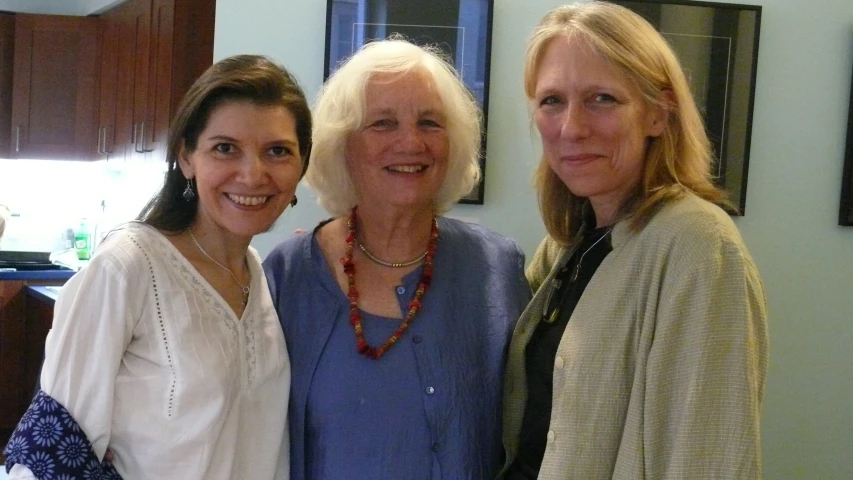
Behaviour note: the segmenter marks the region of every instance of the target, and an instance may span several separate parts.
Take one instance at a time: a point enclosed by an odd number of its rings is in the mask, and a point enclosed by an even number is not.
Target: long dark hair
[[[188,182],[177,164],[181,151],[191,152],[196,149],[199,136],[206,126],[211,114],[218,106],[231,101],[249,101],[257,105],[268,106],[283,106],[294,116],[299,150],[303,163],[302,175],[308,165],[311,144],[312,117],[303,91],[290,73],[267,57],[256,55],[237,55],[222,60],[213,65],[196,80],[184,97],[170,126],[168,140],[167,161],[168,165],[163,185],[159,191],[146,205],[136,219],[163,231],[176,233],[188,229],[196,215],[198,207],[198,194],[188,201],[182,196]]]

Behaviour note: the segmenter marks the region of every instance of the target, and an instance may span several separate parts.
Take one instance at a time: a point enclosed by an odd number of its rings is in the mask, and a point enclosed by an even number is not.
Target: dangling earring
[[[295,194],[292,200],[291,199],[290,205],[291,207],[295,207],[297,205],[298,201],[298,199],[296,195]]]
[[[192,182],[192,178],[187,178],[187,185],[185,189],[182,194],[182,195],[185,200],[185,201],[189,202],[195,197],[195,193],[193,189]]]

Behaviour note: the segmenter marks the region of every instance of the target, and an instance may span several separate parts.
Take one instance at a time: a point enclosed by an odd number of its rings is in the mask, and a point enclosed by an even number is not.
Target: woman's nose
[[[256,184],[260,183],[265,174],[265,168],[263,160],[260,155],[250,153],[245,155],[240,169],[239,178],[241,181],[247,184]]]
[[[590,130],[588,115],[584,108],[576,102],[568,104],[565,110],[560,133],[562,138],[572,140],[588,137]]]
[[[425,150],[425,142],[423,136],[423,132],[420,131],[417,126],[401,126],[399,129],[399,135],[398,142],[396,143],[398,151],[405,153],[419,153]]]

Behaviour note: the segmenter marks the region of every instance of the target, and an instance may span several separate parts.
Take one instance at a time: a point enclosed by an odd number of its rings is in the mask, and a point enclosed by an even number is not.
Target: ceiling
[[[125,0],[0,0],[0,10],[25,13],[53,14],[62,15],[78,15],[83,16],[98,13],[122,2]]]

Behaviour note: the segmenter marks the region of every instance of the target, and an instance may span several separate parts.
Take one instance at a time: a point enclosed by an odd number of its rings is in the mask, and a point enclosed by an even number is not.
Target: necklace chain
[[[598,239],[588,248],[582,253],[574,269],[570,278],[570,282],[574,282],[577,280],[583,260],[586,254],[596,246],[600,242],[610,234],[612,230],[612,226]]]
[[[357,242],[355,238],[355,225],[357,217],[357,207],[353,207],[350,217],[347,223],[349,232],[346,238],[346,247],[345,256],[341,261],[348,280],[349,320],[355,331],[357,351],[369,358],[377,359],[397,341],[408,327],[421,305],[421,299],[431,283],[433,258],[439,234],[437,221],[433,219],[429,242],[426,253],[423,257],[424,261],[423,269],[413,298],[408,304],[405,317],[397,328],[385,342],[379,347],[370,346],[364,338],[361,317],[358,307],[359,293],[355,284],[355,266],[353,260],[354,246]]]
[[[194,243],[201,253],[212,262],[229,273],[229,274],[236,284],[240,287],[242,294],[242,305],[243,307],[247,306],[250,289],[249,285],[244,285],[239,282],[237,278],[231,270],[216,260],[204,250],[204,249],[197,240],[190,228],[189,233]]]
[[[428,252],[426,251],[415,259],[403,262],[388,262],[377,257],[367,250],[365,246],[354,237],[354,242],[365,255],[372,261],[377,264],[387,267],[398,268],[407,267],[421,262],[426,256]]]

